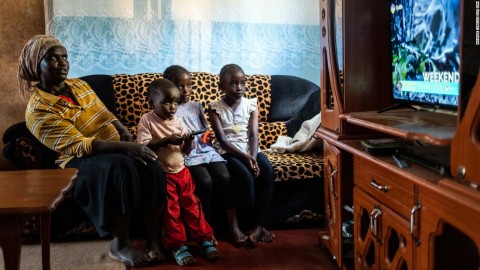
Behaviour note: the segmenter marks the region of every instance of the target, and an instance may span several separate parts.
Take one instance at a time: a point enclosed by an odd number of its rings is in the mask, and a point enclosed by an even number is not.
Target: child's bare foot
[[[240,247],[244,245],[246,243],[247,237],[238,227],[236,228],[231,230],[231,234],[233,239],[233,244],[238,247]]]
[[[247,239],[247,242],[250,247],[255,248],[260,240],[263,234],[263,227],[261,226],[255,226],[255,227],[250,233]]]
[[[113,260],[120,262],[127,266],[132,267],[139,267],[148,265],[150,263],[150,259],[148,255],[139,251],[135,249],[131,246],[118,247],[114,247],[110,246],[109,257]]]
[[[264,227],[262,227],[262,236],[260,241],[263,242],[272,242],[274,237],[276,237],[275,234],[269,231]]]

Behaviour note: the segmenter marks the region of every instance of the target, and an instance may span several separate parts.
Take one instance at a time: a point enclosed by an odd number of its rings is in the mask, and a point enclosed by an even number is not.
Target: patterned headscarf
[[[28,92],[32,92],[32,88],[34,84],[40,80],[38,66],[40,62],[50,48],[58,46],[63,46],[61,42],[57,39],[52,36],[48,35],[36,35],[31,38],[25,45],[23,49],[19,58],[19,64],[18,77],[20,88],[20,92],[22,96],[25,96]]]

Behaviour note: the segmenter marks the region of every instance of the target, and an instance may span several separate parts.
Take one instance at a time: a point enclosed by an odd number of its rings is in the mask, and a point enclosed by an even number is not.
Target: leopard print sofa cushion
[[[258,135],[259,145],[262,150],[262,151],[268,149],[271,145],[277,141],[278,136],[283,135],[284,137],[287,133],[286,125],[285,122],[261,122],[259,121],[258,131]]]
[[[267,153],[266,149],[277,140],[278,136],[287,134],[285,122],[268,122],[268,116],[271,100],[271,77],[267,75],[246,75],[247,92],[244,94],[248,98],[257,97],[257,101],[259,113],[259,126],[258,131],[259,141],[259,145],[262,150],[269,158],[275,170],[277,181],[283,181],[293,179],[311,179],[321,177],[323,169],[319,160],[323,157],[318,154],[303,154],[291,153],[285,154]],[[119,119],[129,130],[136,140],[137,125],[142,115],[151,109],[151,106],[147,99],[147,89],[152,81],[162,77],[162,73],[142,73],[133,75],[119,74],[113,76],[113,82],[117,104],[117,115]],[[222,93],[218,88],[218,75],[204,72],[192,72],[192,99],[201,102],[205,109],[208,104],[218,100],[222,97]]]
[[[323,177],[323,155],[320,153],[277,153],[264,151],[264,153],[268,158],[274,170],[276,181],[300,180],[305,179],[317,179]]]

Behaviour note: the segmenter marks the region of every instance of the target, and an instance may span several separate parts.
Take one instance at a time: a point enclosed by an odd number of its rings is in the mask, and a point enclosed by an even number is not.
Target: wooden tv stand
[[[389,14],[384,11],[390,9],[389,1],[367,0],[319,0],[320,7],[321,47],[322,58],[321,69],[321,116],[322,126],[315,134],[324,140],[324,167],[325,227],[319,234],[320,241],[329,251],[342,269],[415,269],[423,270],[444,269],[480,269],[480,146],[480,78],[472,89],[461,87],[458,112],[449,114],[431,111],[393,110],[377,113],[380,109],[392,106],[390,97],[391,81]],[[400,168],[389,155],[383,156],[373,155],[363,149],[360,141],[379,138],[394,138],[408,144],[426,144],[451,150],[441,156],[450,160],[450,176],[443,176],[436,172],[411,162],[408,168]],[[353,236],[341,229],[353,221]],[[461,0],[461,8],[467,11],[464,5],[465,0]]]
[[[320,239],[329,250],[342,268],[369,269],[440,269],[439,264],[448,269],[478,269],[480,238],[477,227],[480,223],[480,193],[468,185],[452,178],[446,178],[433,171],[409,161],[410,168],[400,169],[390,155],[381,156],[369,154],[362,146],[360,139],[338,139],[329,130],[321,128],[316,134],[324,139],[325,180],[326,230],[320,233]],[[456,121],[456,115],[439,115],[433,112],[392,111],[391,113],[362,112],[342,116],[347,122],[384,133],[386,137],[395,136],[408,142],[414,139],[421,139],[435,145],[448,146],[453,138]],[[354,223],[353,252],[342,245],[347,242],[342,236],[341,223],[353,217]],[[354,206],[354,215],[344,210],[344,205]],[[452,250],[452,245],[458,249]]]

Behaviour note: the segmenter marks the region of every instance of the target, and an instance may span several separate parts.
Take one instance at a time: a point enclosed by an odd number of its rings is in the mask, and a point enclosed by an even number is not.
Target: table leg
[[[49,212],[42,213],[40,216],[41,237],[42,259],[42,269],[45,270],[50,270],[50,237],[51,215],[51,211],[47,211]]]
[[[5,270],[18,270],[20,266],[21,248],[21,234],[22,224],[25,220],[22,216],[10,215],[1,216],[0,221],[0,242],[2,247],[5,267]]]

